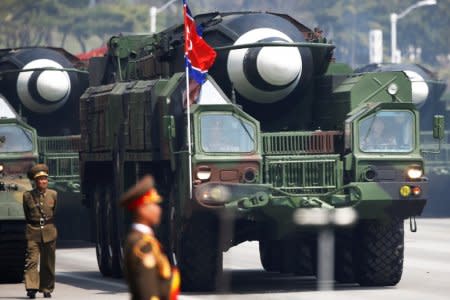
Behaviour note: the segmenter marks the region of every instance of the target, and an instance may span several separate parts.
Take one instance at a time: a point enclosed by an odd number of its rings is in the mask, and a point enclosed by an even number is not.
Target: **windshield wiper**
[[[239,116],[240,115],[235,114],[235,111],[233,111],[233,115],[235,117],[238,119],[240,124],[247,134],[248,136],[255,145],[255,140],[253,136],[251,134],[248,129],[245,125],[243,121]],[[233,106],[233,110],[235,109],[235,106]]]

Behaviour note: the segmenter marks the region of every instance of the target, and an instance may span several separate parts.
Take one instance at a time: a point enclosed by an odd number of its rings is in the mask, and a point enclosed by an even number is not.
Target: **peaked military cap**
[[[42,176],[48,177],[49,169],[47,165],[43,164],[35,164],[31,169],[29,173],[29,178],[31,179],[35,179]]]
[[[152,176],[146,175],[133,186],[126,192],[122,196],[120,199],[120,204],[125,207],[132,211],[144,204],[151,203],[161,203],[161,198],[154,186],[154,180]]]

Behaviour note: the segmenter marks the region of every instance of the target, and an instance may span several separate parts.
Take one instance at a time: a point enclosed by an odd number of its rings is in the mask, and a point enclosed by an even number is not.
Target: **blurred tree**
[[[19,1],[9,0],[5,0],[1,2],[0,10],[2,15],[3,24],[0,28],[1,43],[8,47],[16,47],[22,45],[37,45],[41,43],[47,43],[51,42],[51,29],[53,28],[59,13],[52,0],[43,0],[38,2],[30,0]],[[53,15],[56,17],[51,17]]]
[[[117,4],[105,3],[89,6],[90,0],[71,1],[67,0],[25,0],[21,1],[9,0],[2,0],[0,4],[0,19],[4,21],[0,29],[0,44],[4,47],[35,46],[43,45],[65,47],[66,38],[70,35],[74,36],[80,45],[82,51],[86,51],[86,40],[95,35],[103,40],[108,36],[122,32],[131,32],[142,31],[148,22],[148,6],[138,5],[129,5],[128,1],[124,0]],[[60,33],[62,37],[60,42],[54,41],[52,37],[56,33]]]
[[[90,47],[86,44],[93,36],[105,41],[111,35],[121,32],[148,32],[150,6],[160,7],[167,1],[163,0],[38,0],[0,0],[0,7],[0,46],[7,47],[46,45],[66,47],[68,38],[76,40],[82,50]],[[327,37],[337,45],[335,55],[337,60],[349,63],[353,66],[362,65],[368,63],[368,33],[370,29],[382,29],[383,35],[385,61],[390,61],[390,22],[389,15],[394,12],[399,13],[420,0],[361,1],[357,0],[324,0],[320,1],[310,0],[219,0],[188,0],[193,14],[197,14],[212,11],[238,11],[243,10],[285,12],[310,28],[321,27]],[[440,66],[437,57],[446,57],[450,52],[449,46],[450,34],[448,30],[450,23],[450,1],[438,0],[437,6],[422,7],[412,12],[398,22],[398,46],[404,57],[409,47],[422,49],[422,62],[430,66]],[[180,0],[158,16],[158,30],[182,21]]]

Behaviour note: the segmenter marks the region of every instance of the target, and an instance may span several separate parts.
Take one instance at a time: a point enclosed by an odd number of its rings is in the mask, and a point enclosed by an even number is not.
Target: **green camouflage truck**
[[[183,290],[213,290],[222,271],[222,252],[245,241],[258,241],[262,266],[268,271],[316,276],[317,230],[293,222],[297,209],[323,208],[332,213],[351,206],[358,212],[358,221],[353,228],[336,230],[335,276],[338,282],[352,282],[372,286],[396,285],[403,272],[404,219],[420,215],[426,203],[428,191],[419,139],[419,113],[412,99],[411,81],[403,71],[355,73],[347,66],[333,61],[333,46],[318,28],[311,29],[287,15],[257,12],[215,13],[196,16],[196,22],[203,27],[203,38],[217,50],[217,57],[201,90],[185,78],[183,25],[175,26],[154,35],[119,35],[109,39],[107,55],[89,62],[90,86],[80,99],[81,141],[80,170],[83,201],[91,210],[96,236],[96,250],[99,269],[104,276],[120,276],[122,272],[122,242],[130,217],[118,207],[119,195],[145,174],[152,173],[163,198],[163,220],[158,232],[167,252],[172,254],[181,271]],[[435,137],[442,137],[442,121],[438,116],[435,120]],[[188,92],[193,103],[187,111],[186,96]]]
[[[11,49],[0,49],[0,266],[1,272],[0,281],[21,282],[23,277],[25,243],[25,219],[22,206],[22,195],[24,191],[32,189],[32,185],[26,175],[32,165],[42,161],[50,167],[49,187],[58,191],[60,201],[57,210],[57,224],[60,239],[88,239],[89,227],[83,220],[84,209],[81,205],[78,164],[78,154],[80,142],[78,110],[78,100],[87,82],[87,76],[82,73],[80,61],[62,49],[46,47],[23,47]]]
[[[58,191],[60,202],[57,213],[56,224],[59,229],[59,239],[76,240],[89,239],[89,224],[83,221],[87,216],[87,211],[81,204],[81,197],[79,180],[78,161],[80,140],[79,117],[79,97],[88,86],[88,78],[86,70],[86,63],[63,49],[51,47],[20,47],[0,49],[0,92],[12,108],[20,116],[22,120],[35,129],[39,137],[37,141],[38,145],[39,161],[48,165],[50,173],[50,186]]]
[[[31,183],[27,177],[27,173],[31,167],[38,161],[37,136],[35,129],[26,124],[15,112],[2,95],[0,93],[0,268],[2,271],[0,277],[0,282],[22,282],[26,244],[25,237],[25,219],[22,204],[22,198],[23,192],[31,189]]]
[[[39,137],[35,129],[26,123],[12,108],[4,96],[0,94],[0,267],[3,271],[0,276],[0,282],[22,282],[25,254],[25,217],[22,205],[22,197],[24,192],[33,189],[32,183],[26,175],[33,165],[39,162],[46,162],[53,172],[50,178],[49,186],[62,194],[62,200],[67,199],[66,195],[79,194],[78,171],[70,169],[78,165],[78,158],[75,152],[79,144],[79,137]],[[67,226],[76,226],[67,217],[63,224]],[[63,237],[70,231],[62,227]],[[63,210],[67,208],[68,204],[62,203]],[[80,234],[71,237],[76,239]],[[73,201],[79,200],[79,196],[77,197]]]
[[[449,133],[450,125],[448,121],[445,125],[445,138],[440,141],[433,138],[432,120],[435,114],[443,115],[448,120],[450,108],[448,105],[449,101],[449,94],[444,94],[447,88],[447,84],[441,80],[430,70],[419,64],[395,64],[385,63],[383,64],[372,64],[361,67],[355,70],[356,73],[365,72],[394,71],[404,71],[412,81],[412,98],[418,109],[420,114],[420,139],[422,151],[425,161],[425,171],[430,183],[429,188],[429,200],[423,212],[422,216],[433,217],[446,217],[450,216],[450,204],[444,196],[449,192],[448,183],[450,172],[450,138]]]

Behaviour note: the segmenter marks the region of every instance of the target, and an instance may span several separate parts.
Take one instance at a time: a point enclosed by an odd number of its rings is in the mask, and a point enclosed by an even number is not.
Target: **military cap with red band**
[[[120,200],[120,204],[128,209],[128,210],[133,211],[137,209],[140,205],[151,203],[161,203],[161,198],[157,191],[154,187],[154,181],[152,176],[146,175],[132,187],[122,196]]]

